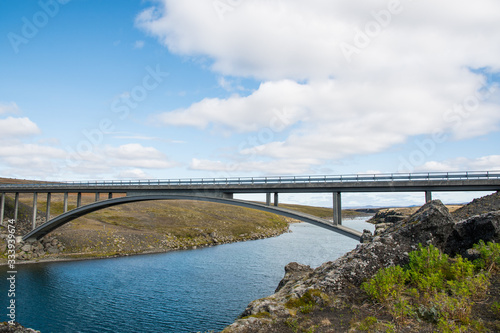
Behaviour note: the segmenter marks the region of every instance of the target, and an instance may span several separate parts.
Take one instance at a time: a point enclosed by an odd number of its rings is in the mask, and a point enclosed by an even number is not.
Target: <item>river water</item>
[[[54,332],[203,332],[212,330],[219,331],[233,322],[251,301],[272,294],[284,274],[284,266],[288,263],[294,261],[316,267],[327,261],[333,260],[356,247],[358,242],[330,231],[305,223],[290,225],[291,232],[274,238],[223,245],[195,250],[177,251],[169,253],[84,261],[47,263],[31,265],[18,265],[16,279],[16,320],[25,326],[39,330],[43,333]],[[7,282],[5,278],[1,281],[1,321],[7,321]],[[344,225],[360,230],[374,228],[363,219],[343,220]]]

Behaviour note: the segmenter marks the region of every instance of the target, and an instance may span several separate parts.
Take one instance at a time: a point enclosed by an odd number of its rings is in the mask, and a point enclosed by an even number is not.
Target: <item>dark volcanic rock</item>
[[[437,199],[426,204],[410,217],[391,225],[379,235],[372,236],[367,233],[363,235],[364,243],[358,245],[355,249],[334,261],[325,263],[313,271],[307,266],[294,263],[287,265],[285,276],[273,295],[250,303],[243,315],[252,317],[239,320],[224,330],[224,332],[266,332],[273,321],[279,318],[286,318],[291,315],[285,305],[288,300],[302,297],[309,290],[316,290],[331,295],[343,296],[353,287],[358,288],[365,281],[369,279],[381,268],[396,265],[405,265],[409,259],[409,252],[417,250],[419,245],[427,246],[431,244],[450,255],[459,254],[472,258],[477,255],[471,247],[480,240],[489,241],[500,241],[500,211],[473,217],[457,224],[446,207]],[[264,319],[260,318],[264,311],[266,315]]]
[[[444,249],[444,245],[455,223],[447,208],[442,204],[440,200],[433,200],[423,206],[409,218],[387,229],[384,235],[391,235],[398,242],[411,244],[415,245],[420,243],[425,246],[430,244],[434,245],[442,250]]]
[[[424,245],[433,244],[442,249],[449,234],[453,228],[454,222],[447,209],[438,199],[425,205],[408,219],[393,225],[379,236],[374,237],[370,243],[361,244],[354,250],[348,253],[334,262],[325,263],[314,272],[311,279],[315,288],[329,291],[340,290],[349,285],[358,286],[373,275],[382,267],[407,264],[408,258],[408,253],[417,249],[419,243]]]
[[[456,224],[447,239],[444,251],[449,254],[459,254],[463,256],[470,256],[466,251],[481,240],[485,242],[494,241],[498,242],[500,239],[500,211],[496,211],[481,215],[474,216]]]
[[[405,219],[407,217],[401,214],[394,214],[392,215],[387,215],[385,218],[385,222],[388,223],[394,223],[399,222]]]
[[[376,213],[368,222],[376,224],[381,223],[393,223],[398,222],[402,220],[407,217],[400,212],[391,209],[389,210],[381,210]]]
[[[452,215],[456,221],[460,221],[472,217],[472,216],[484,214],[492,211],[496,211],[500,210],[500,192],[497,192],[490,195],[475,199],[468,204],[458,209],[452,213]]]

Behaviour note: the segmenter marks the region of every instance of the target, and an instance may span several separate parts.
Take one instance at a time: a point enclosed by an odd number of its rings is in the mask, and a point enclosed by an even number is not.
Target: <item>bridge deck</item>
[[[233,204],[272,212],[306,221],[358,239],[361,234],[341,225],[341,192],[404,192],[421,191],[426,192],[426,202],[432,199],[431,191],[500,191],[500,171],[481,171],[472,172],[388,174],[323,176],[252,177],[232,178],[145,180],[68,182],[40,182],[32,184],[0,184],[0,220],[3,220],[6,193],[15,193],[15,218],[16,220],[20,193],[34,193],[33,206],[33,231],[24,237],[41,237],[55,228],[83,214],[112,205],[136,201],[171,199],[202,200]],[[278,208],[278,193],[319,193],[333,193],[333,224],[299,213]],[[46,219],[50,220],[50,198],[52,193],[65,193],[64,205],[65,213],[53,219],[36,229],[37,201],[38,193],[47,193]],[[266,193],[266,205],[262,205],[240,200],[232,199],[235,193]],[[66,212],[68,193],[78,193],[76,209]],[[96,193],[96,202],[85,206],[81,206],[82,193]],[[99,201],[99,193],[108,193],[108,200]],[[112,193],[126,193],[125,197],[112,199]],[[275,193],[274,207],[270,207],[270,193]]]
[[[320,192],[388,192],[425,191],[489,191],[500,190],[500,172],[485,172],[428,173],[356,175],[324,176],[257,177],[239,178],[212,178],[188,179],[107,181],[67,182],[42,182],[34,184],[0,184],[0,192],[17,192],[21,193],[44,192],[60,193],[65,192],[111,192],[150,191],[154,192],[187,191],[215,191],[235,193],[253,193],[272,192],[295,193]]]

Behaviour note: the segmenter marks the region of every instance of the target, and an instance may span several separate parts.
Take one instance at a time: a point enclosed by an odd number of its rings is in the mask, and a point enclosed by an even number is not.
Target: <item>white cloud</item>
[[[165,112],[154,117],[154,121],[167,125],[182,126],[192,126],[205,129],[209,126],[220,127],[224,129],[239,132],[249,132],[258,130],[263,127],[269,126],[281,130],[298,121],[306,115],[306,111],[303,107],[308,89],[292,81],[287,80],[278,82],[269,82],[262,84],[258,90],[251,95],[246,97],[235,95],[227,99],[207,98],[192,105],[188,108]]]
[[[195,170],[210,171],[214,177],[231,177],[238,176],[242,174],[247,174],[251,172],[256,172],[267,175],[277,175],[292,174],[296,175],[308,173],[310,169],[311,165],[319,164],[320,161],[306,158],[300,159],[279,160],[267,161],[245,160],[229,162],[207,160],[203,160],[194,158],[191,162],[190,169]]]
[[[244,91],[246,89],[245,88],[236,82],[232,80],[221,76],[217,80],[219,86],[225,90],[231,92],[236,90],[240,91]]]
[[[153,169],[172,168],[175,164],[167,159],[167,156],[155,148],[151,147],[145,147],[140,144],[128,144],[117,147],[105,146],[100,153],[108,159],[109,159],[108,165],[112,166],[121,167],[125,166],[129,167]]]
[[[268,173],[273,165],[303,165],[302,158],[307,157],[311,165],[361,154],[379,153],[407,141],[409,137],[443,131],[452,139],[461,140],[487,134],[498,130],[500,122],[499,87],[490,85],[488,94],[478,93],[486,85],[481,73],[500,71],[500,8],[500,2],[492,0],[465,1],[445,0],[437,2],[428,0],[391,2],[379,0],[343,1],[314,0],[306,2],[297,0],[275,1],[256,0],[239,2],[223,13],[216,9],[211,1],[189,0],[184,1],[162,0],[157,6],[147,9],[137,17],[136,24],[159,39],[172,52],[183,55],[209,57],[212,61],[212,70],[220,75],[250,77],[264,81],[259,88],[247,96],[234,95],[227,98],[207,98],[184,108],[161,113],[154,118],[159,123],[171,126],[191,126],[223,133],[260,133],[264,131],[283,132],[279,140],[264,141],[240,148],[234,163],[256,170],[266,169]],[[221,162],[205,161],[196,168],[221,169]],[[246,156],[253,156],[245,166],[239,161]],[[227,82],[219,80],[221,86],[227,86]],[[346,53],[346,45],[354,52]]]
[[[145,42],[142,40],[138,40],[134,42],[134,49],[141,49],[145,46]]]
[[[20,143],[16,143],[18,144],[2,145],[0,148],[0,157],[8,158],[15,157],[24,157],[28,160],[33,157],[58,158],[64,158],[67,154],[61,149],[43,145],[36,144]]]
[[[110,177],[141,178],[142,176],[149,178],[147,173],[141,169],[164,169],[173,167],[177,164],[171,161],[160,151],[152,147],[145,147],[139,144],[128,144],[116,147],[108,145],[96,148],[91,152],[81,154],[64,150],[60,148],[45,145],[24,143],[18,141],[5,144],[0,143],[0,169],[3,168],[2,173],[5,176],[19,177],[35,179],[83,179],[93,179],[105,176]]]
[[[119,179],[147,179],[152,178],[152,177],[140,169],[126,169],[128,170],[124,170],[119,173]]]
[[[500,155],[490,155],[472,159],[470,158],[462,157],[456,158],[443,161],[429,161],[419,167],[417,171],[435,171],[439,172],[456,171],[490,171],[488,170],[500,171]]]
[[[157,122],[175,126],[194,126],[202,129],[211,127],[236,132],[259,132],[264,139],[254,141],[254,146],[240,145],[240,155],[257,155],[280,159],[304,156],[317,160],[341,159],[351,155],[377,153],[385,150],[394,145],[404,143],[411,135],[430,134],[440,131],[450,131],[456,138],[481,135],[495,130],[500,119],[500,113],[497,106],[483,102],[467,112],[461,104],[458,112],[453,107],[452,100],[444,96],[454,95],[453,99],[461,102],[468,96],[474,96],[478,82],[469,78],[472,74],[464,72],[456,78],[456,91],[452,92],[446,87],[435,87],[432,94],[424,85],[399,86],[400,82],[364,83],[351,82],[340,84],[334,80],[318,81],[302,84],[287,80],[263,83],[253,94],[245,97],[233,96],[227,99],[206,99],[187,108],[163,113],[156,116]],[[268,142],[267,138],[274,138],[276,134],[290,128],[290,133],[286,140]],[[387,94],[387,88],[392,92]]]
[[[20,110],[18,106],[15,102],[12,102],[8,103],[0,103],[0,114],[8,114],[6,113],[16,114],[20,113]]]
[[[4,119],[0,119],[0,139],[15,139],[19,137],[23,137],[35,135],[42,133],[38,126],[27,117],[17,118],[12,117],[8,117]]]
[[[3,176],[8,177],[17,177],[29,179],[45,179],[47,176],[52,177],[57,176],[66,155],[65,151],[59,148],[38,144],[24,143],[19,140],[5,141],[0,139],[0,169]]]
[[[476,67],[486,64],[495,66],[498,71],[500,45],[491,42],[498,40],[500,33],[498,27],[500,4],[494,0],[464,1],[443,0],[438,3],[430,0],[413,1],[401,1],[397,9],[390,12],[389,24],[378,24],[374,16],[380,16],[381,11],[388,11],[388,1],[381,0],[345,1],[313,0],[306,2],[298,0],[267,1],[263,0],[245,1],[227,13],[222,21],[212,1],[190,0],[181,1],[162,0],[158,6],[147,9],[137,17],[136,24],[155,36],[173,52],[185,55],[207,55],[213,59],[213,69],[223,74],[251,76],[267,80],[289,78],[300,79],[323,78],[332,75],[350,75],[352,69],[346,61],[340,47],[341,43],[354,44],[358,31],[367,32],[369,37],[368,46],[358,45],[360,52],[357,56],[356,64],[370,70],[401,69],[418,63],[423,66],[433,66],[440,64],[447,67],[466,64]]]

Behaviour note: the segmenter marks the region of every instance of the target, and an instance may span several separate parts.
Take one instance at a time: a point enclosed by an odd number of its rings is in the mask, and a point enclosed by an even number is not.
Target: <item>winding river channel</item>
[[[232,322],[245,308],[250,301],[272,294],[284,274],[284,266],[288,263],[294,261],[316,267],[327,261],[333,260],[356,247],[357,242],[349,238],[306,223],[291,225],[291,232],[274,238],[223,245],[193,250],[107,259],[69,262],[59,262],[17,266],[16,320],[25,326],[39,330],[43,333],[56,332],[193,332],[219,331]],[[343,224],[358,230],[374,228],[363,219],[345,220]],[[6,302],[2,296],[2,321],[6,321]],[[7,290],[7,280],[1,279],[1,290]]]

